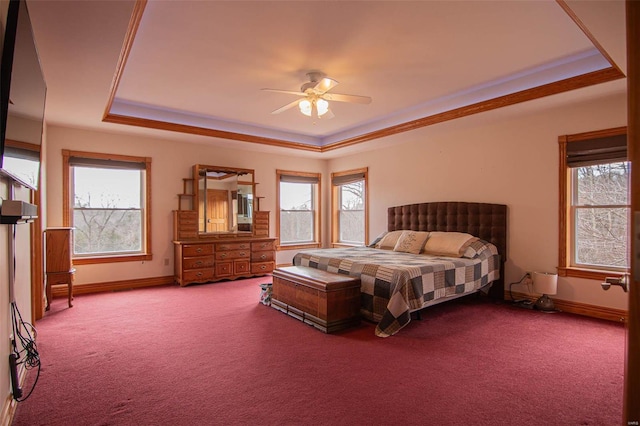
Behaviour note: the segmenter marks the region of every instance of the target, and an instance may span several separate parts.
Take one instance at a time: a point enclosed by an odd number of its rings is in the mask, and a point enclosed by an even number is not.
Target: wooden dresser
[[[195,283],[203,283],[217,281],[225,279],[233,279],[264,275],[273,272],[275,265],[275,238],[248,237],[220,238],[213,240],[200,239],[196,240],[184,240],[174,241],[175,255],[175,280],[180,286],[184,286]]]
[[[174,239],[175,269],[174,273],[176,282],[182,287],[190,284],[212,282],[227,279],[234,279],[265,275],[271,273],[275,267],[275,238],[268,238],[269,212],[256,212],[256,228],[253,234],[247,233],[208,235],[199,235],[197,231],[197,212],[191,211],[174,211]],[[260,218],[261,223],[263,230],[258,224]]]

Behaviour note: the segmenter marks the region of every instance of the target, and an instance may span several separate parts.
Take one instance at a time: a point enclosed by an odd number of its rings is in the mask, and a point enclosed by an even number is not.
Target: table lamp
[[[536,309],[547,312],[551,312],[555,311],[554,301],[547,296],[557,294],[557,274],[553,273],[539,272],[533,272],[532,274],[533,286],[535,292],[543,294],[535,303]]]

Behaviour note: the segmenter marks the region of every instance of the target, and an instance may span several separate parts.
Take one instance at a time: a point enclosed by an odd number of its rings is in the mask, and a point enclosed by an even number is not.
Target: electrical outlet
[[[170,259],[166,258],[164,260],[164,265],[167,266],[169,265],[169,260]]]

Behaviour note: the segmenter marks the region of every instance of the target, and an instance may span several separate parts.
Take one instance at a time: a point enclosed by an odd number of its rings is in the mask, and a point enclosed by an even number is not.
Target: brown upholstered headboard
[[[507,219],[507,206],[498,204],[459,202],[429,202],[423,203],[392,207],[388,208],[388,231],[400,230],[431,231],[464,232],[471,234],[491,243],[496,246],[501,257],[501,278],[495,287],[491,289],[491,294],[502,299],[504,284],[504,263],[507,258],[507,237],[506,233]]]

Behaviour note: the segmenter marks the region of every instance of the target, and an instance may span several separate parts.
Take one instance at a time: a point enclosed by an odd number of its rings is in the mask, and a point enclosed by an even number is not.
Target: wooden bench
[[[350,327],[360,322],[360,280],[354,277],[301,266],[292,266],[275,269],[273,273],[273,289],[271,306],[326,333],[330,333]]]

